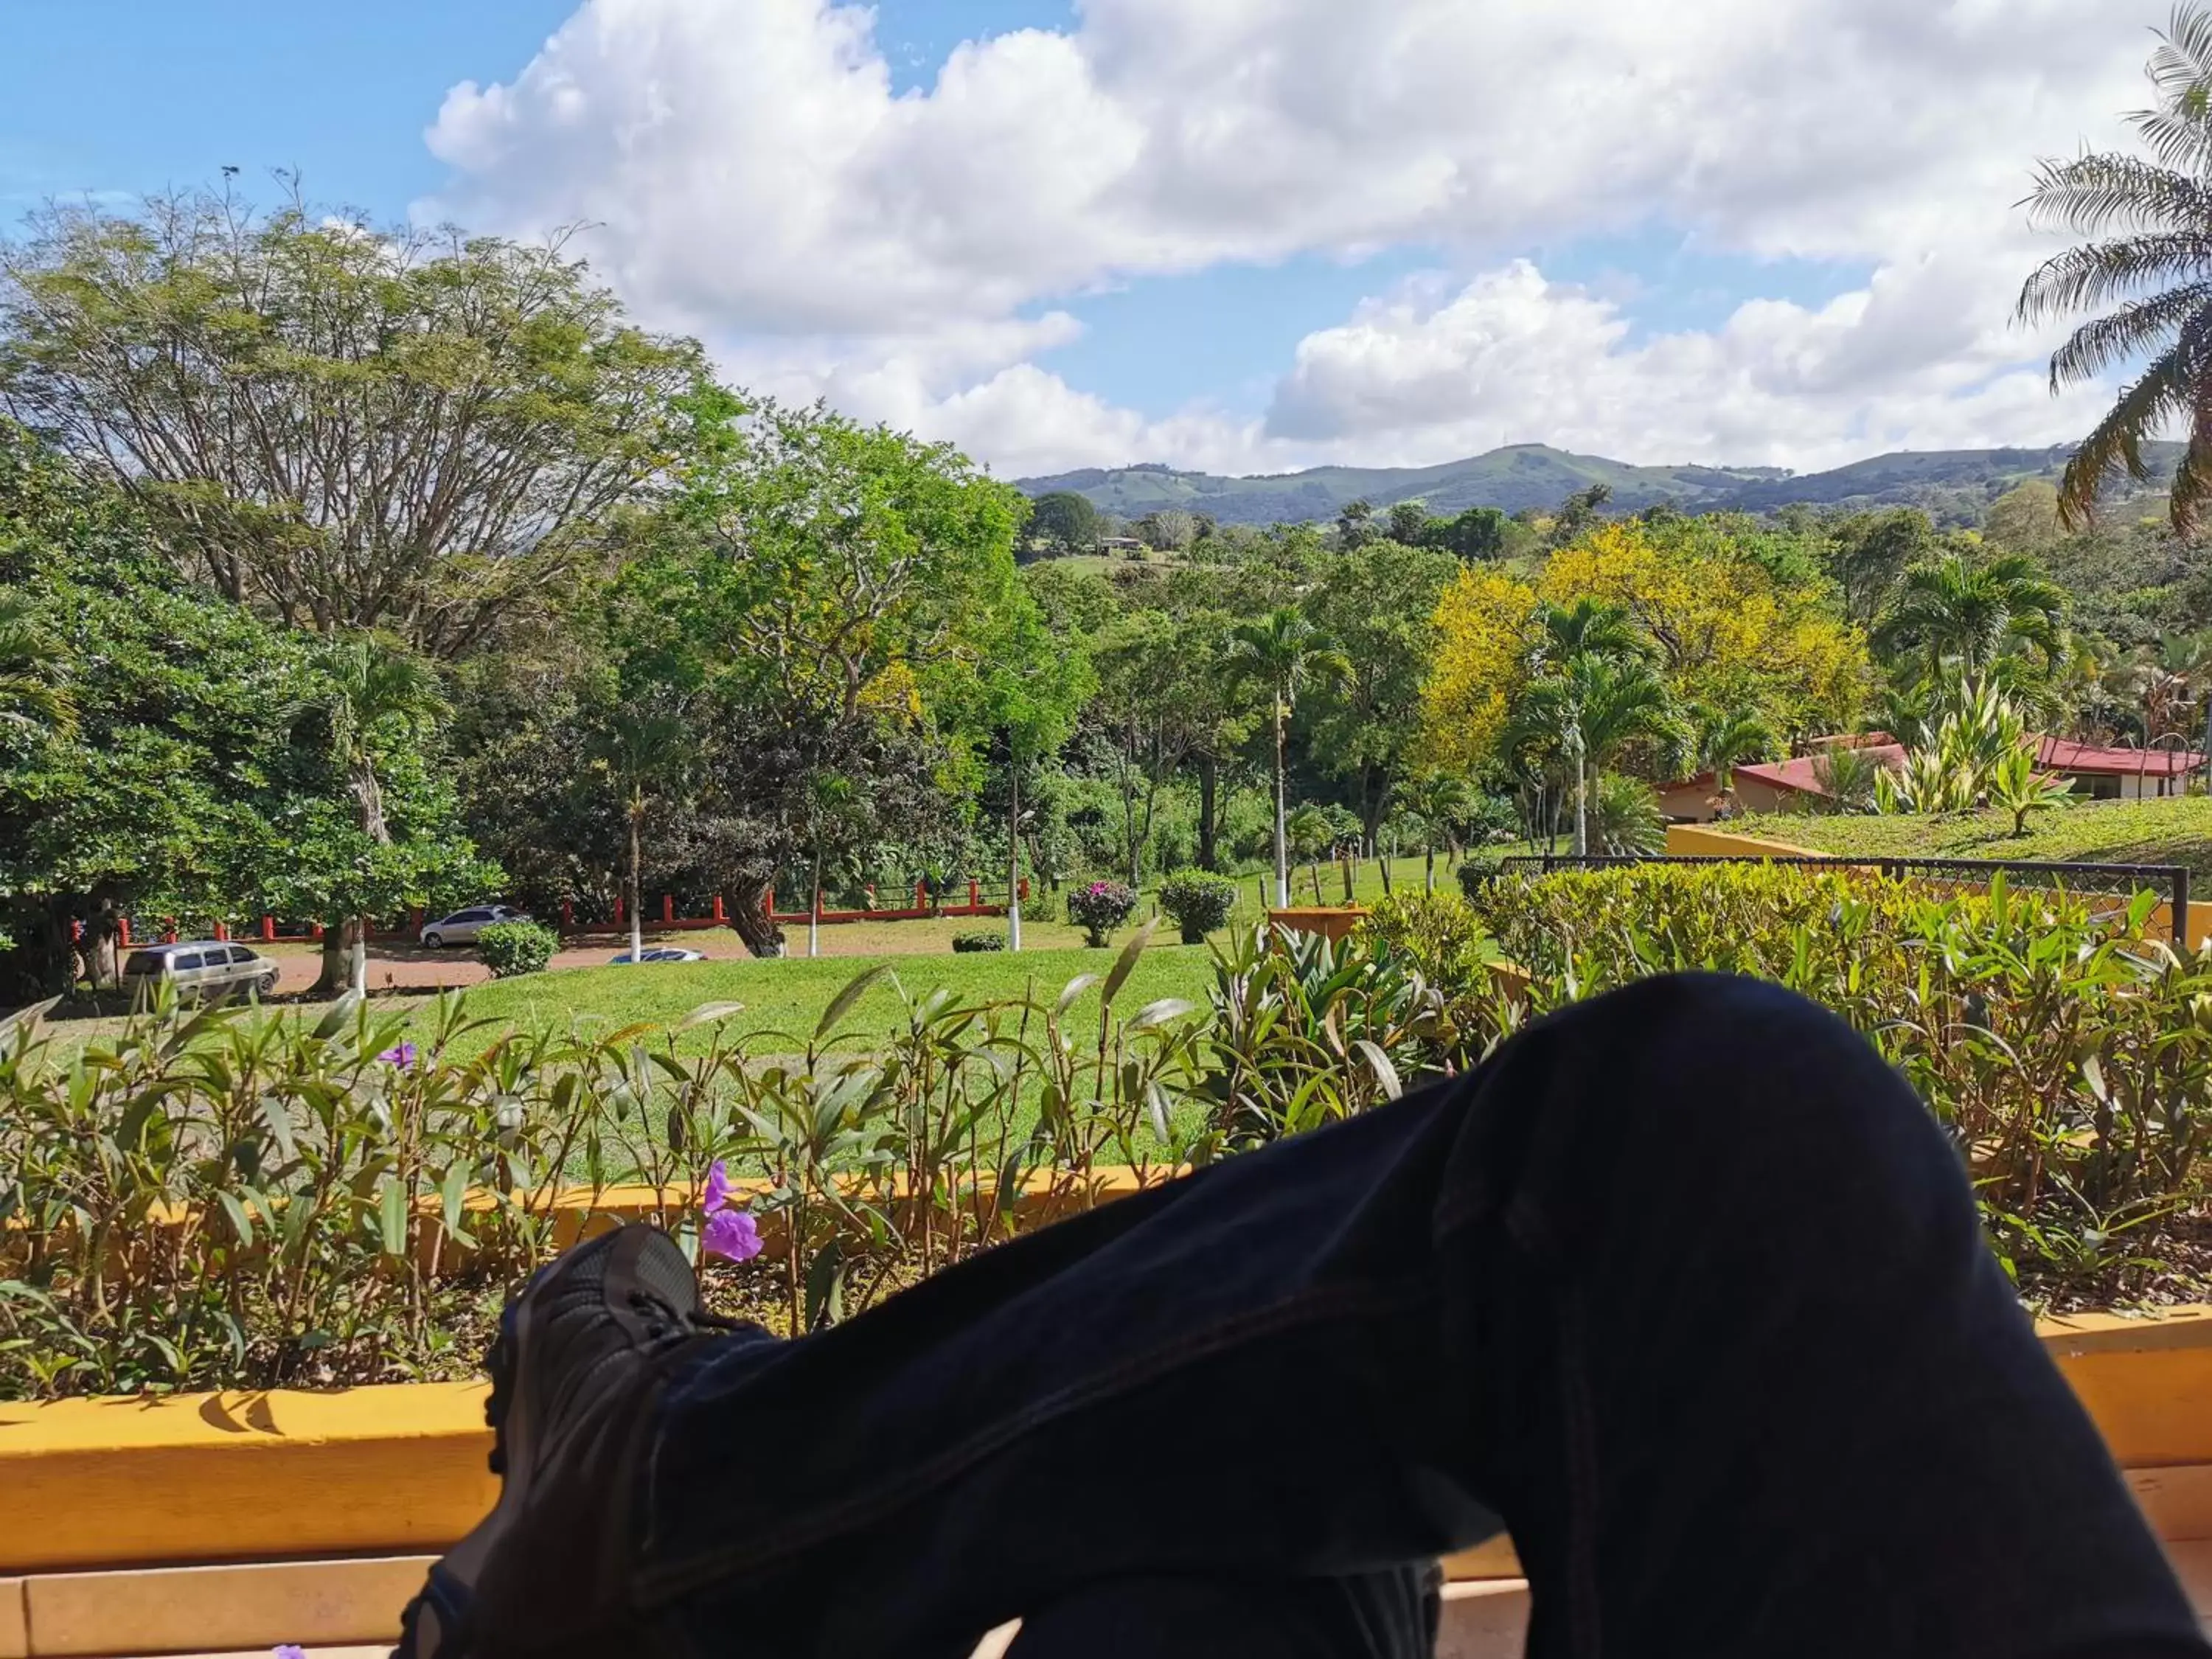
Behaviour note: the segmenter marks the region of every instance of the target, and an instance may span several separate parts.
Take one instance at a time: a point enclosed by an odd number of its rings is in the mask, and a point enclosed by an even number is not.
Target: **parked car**
[[[420,932],[420,943],[428,949],[437,950],[449,944],[458,945],[472,942],[483,927],[497,923],[529,921],[532,919],[526,911],[502,905],[483,905],[460,910],[445,918],[427,923]]]
[[[678,962],[698,962],[705,959],[703,952],[679,947],[653,946],[645,948],[635,960],[641,963]],[[626,951],[611,958],[611,965],[629,965],[634,962],[630,951]]]
[[[202,1000],[250,991],[261,997],[272,994],[279,980],[279,963],[243,945],[217,940],[196,940],[149,946],[131,951],[121,969],[124,984],[138,1000],[149,997],[155,985],[165,981],[174,987],[180,999]]]

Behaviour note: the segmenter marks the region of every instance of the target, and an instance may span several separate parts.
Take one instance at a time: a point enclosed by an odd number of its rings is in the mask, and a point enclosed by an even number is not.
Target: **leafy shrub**
[[[1071,890],[1068,900],[1068,911],[1071,922],[1084,928],[1088,946],[1100,949],[1109,944],[1112,932],[1126,922],[1137,907],[1138,896],[1128,885],[1116,881],[1102,880]]]
[[[1451,894],[1413,891],[1383,897],[1358,930],[1361,937],[1384,942],[1402,957],[1430,982],[1452,996],[1487,988],[1489,965],[1499,958],[1498,946],[1467,900]]]
[[[1237,884],[1224,878],[1203,872],[1186,872],[1169,878],[1160,888],[1158,900],[1161,910],[1177,924],[1182,943],[1188,945],[1203,944],[1209,934],[1226,925],[1235,908],[1237,896]]]
[[[1597,775],[1589,793],[1588,831],[1591,851],[1611,855],[1650,855],[1664,850],[1666,825],[1654,790],[1641,780],[1608,772]]]
[[[1495,857],[1471,856],[1458,866],[1456,876],[1463,894],[1471,904],[1480,906],[1492,885],[1501,878],[1503,868],[1501,860]]]
[[[478,955],[497,979],[542,971],[548,966],[560,943],[555,930],[534,921],[499,922],[483,927],[475,939]]]
[[[1230,946],[1215,948],[1216,984],[1210,994],[1213,1017],[1205,1036],[1209,1063],[1198,1091],[1207,1102],[1214,1142],[1227,1151],[1249,1147],[1368,1109],[1398,1096],[1409,1083],[1432,1070],[1455,1044],[1442,994],[1425,983],[1410,963],[1385,939],[1355,937],[1339,945],[1320,935],[1263,927],[1240,931]]]
[[[1006,937],[1003,933],[990,930],[969,930],[956,933],[951,938],[951,949],[956,953],[983,953],[1002,951],[1006,949]]]
[[[1701,968],[1774,980],[1828,1006],[1859,1030],[1912,1083],[1972,1164],[1993,1239],[2009,1267],[2025,1279],[2118,1295],[2153,1271],[2142,1249],[2173,1215],[2203,1208],[2202,1127],[2212,1105],[2212,953],[2186,959],[2144,933],[2156,896],[2145,892],[2123,910],[2076,895],[1993,884],[1985,896],[1878,874],[1752,865],[1688,866],[1662,864],[1494,883],[1475,902],[1508,958],[1532,970],[1531,1013],[1656,973]]]

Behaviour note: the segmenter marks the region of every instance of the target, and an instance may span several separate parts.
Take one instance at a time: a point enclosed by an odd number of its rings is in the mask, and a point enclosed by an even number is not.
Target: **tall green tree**
[[[1574,850],[1578,857],[1588,854],[1590,774],[1607,770],[1630,745],[1644,742],[1662,753],[1662,765],[1671,764],[1681,733],[1673,700],[1663,681],[1639,658],[1610,656],[1585,649],[1527,684],[1511,718],[1505,746],[1509,753],[1546,748],[1563,757],[1572,777],[1576,808]]]
[[[2026,648],[2038,652],[2046,665],[2055,664],[2065,649],[2066,594],[2027,556],[2008,554],[1978,564],[1954,554],[1906,571],[1874,636],[1878,649],[1893,656],[1919,658],[1929,679],[1942,678],[1946,662],[1954,663],[1968,677],[1977,676],[2008,654]]]
[[[2148,70],[2155,101],[2130,118],[2145,155],[2096,151],[2040,163],[2027,206],[2034,226],[2092,239],[2051,258],[2028,278],[2019,301],[2020,318],[2034,325],[2095,312],[2051,357],[2051,389],[2099,382],[2124,365],[2142,363],[2141,370],[2069,460],[2059,490],[2059,514],[2069,527],[2088,523],[2105,484],[2118,472],[2148,480],[2143,445],[2170,424],[2187,430],[2187,447],[2172,483],[2170,514],[2179,534],[2193,538],[2212,491],[2212,276],[2206,250],[2212,246],[2212,10],[2194,3],[2179,5]]]
[[[1432,893],[1436,889],[1436,854],[1440,845],[1448,845],[1456,838],[1456,830],[1474,810],[1475,793],[1466,779],[1450,772],[1437,770],[1415,779],[1406,793],[1404,802],[1420,819],[1425,840],[1425,889]]]
[[[27,598],[0,592],[0,720],[33,729],[66,732],[75,728],[75,706],[67,689],[65,657],[58,641],[43,626]]]
[[[994,653],[1007,645],[1001,618],[1022,597],[1012,560],[1021,500],[951,449],[813,410],[753,409],[717,392],[696,400],[698,441],[681,493],[611,596],[625,676],[653,676],[677,690],[696,690],[702,763],[696,837],[701,862],[730,903],[732,925],[755,955],[782,955],[783,939],[767,904],[780,874],[803,872],[811,842],[813,780],[843,777],[872,822],[899,823],[917,836],[933,818],[973,798],[988,704],[982,688]],[[1033,630],[1022,648],[1043,651],[1050,643]]]
[[[1097,548],[1101,534],[1100,515],[1095,505],[1082,495],[1071,491],[1055,491],[1039,497],[1030,505],[1030,532],[1066,554],[1090,552]]]
[[[1008,590],[982,647],[981,726],[996,732],[1004,747],[1007,766],[1007,912],[1009,951],[1022,950],[1021,856],[1026,828],[1036,803],[1024,813],[1024,780],[1065,744],[1097,680],[1086,640],[1073,631],[1055,635],[1026,587]]]
[[[684,790],[686,772],[696,751],[696,738],[679,707],[662,700],[631,699],[615,703],[591,732],[590,763],[607,781],[622,814],[628,841],[627,906],[632,966],[643,965],[642,843],[644,826],[657,801]]]
[[[131,494],[184,574],[291,624],[327,633],[384,629],[434,658],[465,652],[512,612],[560,591],[604,513],[672,464],[684,430],[675,401],[704,370],[698,346],[639,331],[559,242],[535,245],[339,220],[295,197],[263,216],[228,198],[198,193],[151,199],[131,216],[81,205],[53,205],[33,216],[25,237],[0,245],[0,405]]]
[[[1311,685],[1340,680],[1351,672],[1351,665],[1332,641],[1297,609],[1285,606],[1234,628],[1225,663],[1234,682],[1266,690],[1272,717],[1274,805],[1274,854],[1277,904],[1286,908],[1290,901],[1287,828],[1287,772],[1285,741],[1289,721],[1301,693]]]
[[[1347,671],[1322,683],[1308,705],[1304,721],[1310,754],[1321,769],[1351,781],[1364,843],[1370,850],[1422,738],[1423,694],[1439,639],[1434,616],[1446,586],[1460,568],[1450,553],[1385,540],[1368,544],[1334,560],[1306,599],[1305,612],[1345,659]]]
[[[420,659],[389,641],[364,634],[342,636],[327,641],[319,650],[320,684],[300,707],[319,715],[331,756],[341,766],[361,835],[374,848],[391,848],[395,842],[386,815],[380,766],[392,746],[416,744],[435,732],[440,719],[449,712],[435,673]],[[367,992],[366,942],[368,918],[359,911],[325,918],[323,964],[317,993],[333,995],[348,986],[362,995]]]

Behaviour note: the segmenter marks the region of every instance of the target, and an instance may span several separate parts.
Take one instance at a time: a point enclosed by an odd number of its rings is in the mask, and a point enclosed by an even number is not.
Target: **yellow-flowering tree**
[[[1662,538],[1634,524],[1607,524],[1552,556],[1539,580],[1537,597],[1564,606],[1587,597],[1609,600],[1626,608],[1657,647],[1662,675],[1680,702],[1759,711],[1777,731],[1791,735],[1847,729],[1863,708],[1873,673],[1863,635],[1837,617],[1830,594],[1816,585],[1786,586],[1724,538],[1688,535]]]
[[[1492,762],[1529,677],[1538,604],[1568,609],[1583,599],[1607,601],[1625,610],[1650,642],[1657,671],[1676,704],[1750,712],[1782,736],[1850,728],[1865,703],[1873,673],[1863,635],[1839,617],[1834,595],[1817,583],[1783,581],[1725,534],[1693,526],[1679,531],[1628,523],[1601,524],[1550,556],[1532,586],[1492,565],[1473,567],[1454,580],[1436,612],[1438,647],[1424,704],[1426,757],[1436,764],[1471,770]]]
[[[1476,564],[1462,572],[1448,586],[1435,613],[1438,643],[1423,698],[1425,757],[1434,766],[1469,773],[1493,760],[1525,676],[1536,596],[1533,589],[1492,564]]]

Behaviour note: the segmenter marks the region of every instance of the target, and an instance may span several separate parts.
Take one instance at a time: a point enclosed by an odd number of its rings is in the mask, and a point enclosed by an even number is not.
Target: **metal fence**
[[[1893,878],[1985,887],[1992,876],[2002,873],[2008,884],[2063,890],[2080,896],[2115,899],[2122,909],[2142,891],[2156,893],[2168,910],[2172,937],[2178,948],[2188,948],[2191,879],[2189,869],[2176,866],[1933,858],[1735,855],[1568,855],[1514,856],[1500,860],[1501,869],[1514,873],[1547,874],[1560,871],[1627,867],[1649,864],[1680,865],[1770,864],[1821,870],[1871,870]]]

